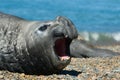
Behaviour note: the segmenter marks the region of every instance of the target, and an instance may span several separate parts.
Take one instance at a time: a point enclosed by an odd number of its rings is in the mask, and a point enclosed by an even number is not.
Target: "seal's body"
[[[69,46],[72,40],[78,36],[77,32],[74,26],[71,21],[63,17],[57,17],[56,20],[50,21],[45,21],[41,22],[37,21],[31,21],[25,20],[21,18],[14,16],[2,13],[0,13],[0,69],[1,69],[17,72],[23,72],[27,74],[48,74],[56,72],[63,69],[65,67],[70,63],[70,55],[69,57],[70,51]]]
[[[114,52],[110,50],[104,49],[100,49],[91,44],[87,42],[83,39],[82,40],[74,39],[71,44],[70,46],[70,50],[71,56],[81,58],[97,57],[108,57],[119,56],[120,54],[120,53]]]
[[[14,16],[2,13],[0,13],[0,69],[3,70],[7,70],[17,72],[23,72],[27,74],[50,74],[58,71],[61,70],[69,64],[71,59],[70,55],[76,57],[99,57],[114,56],[119,54],[115,53],[115,54],[110,51],[99,49],[93,47],[88,45],[86,42],[79,40],[76,39],[78,35],[76,29],[71,21],[63,17],[57,17],[56,20],[50,21],[45,21],[41,22],[37,21],[30,21]]]

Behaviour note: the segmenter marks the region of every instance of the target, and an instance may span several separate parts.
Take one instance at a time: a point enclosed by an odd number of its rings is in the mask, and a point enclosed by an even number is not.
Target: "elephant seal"
[[[61,70],[67,66],[70,62],[71,61],[70,52],[70,45],[71,41],[77,37],[78,35],[77,31],[72,22],[68,19],[60,16],[55,19],[57,20],[49,21],[42,21],[44,22],[36,21],[30,21],[11,15],[0,12],[0,70],[8,70],[8,71],[24,73],[29,74],[51,74]]]
[[[120,56],[120,53],[114,52],[110,50],[104,49],[102,49],[98,48],[84,40],[85,39],[79,39],[81,40],[77,39],[75,39],[71,42],[70,46],[70,50],[71,56],[79,58],[83,58],[96,57],[107,57]]]

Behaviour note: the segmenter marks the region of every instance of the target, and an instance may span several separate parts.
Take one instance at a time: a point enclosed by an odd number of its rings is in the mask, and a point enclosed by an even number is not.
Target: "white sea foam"
[[[98,33],[95,33],[91,34],[91,36],[96,42],[98,40],[99,36],[99,34]]]
[[[113,38],[117,41],[120,41],[120,33],[115,33],[111,35],[114,37]]]
[[[79,34],[87,41],[89,41],[89,33],[85,31]]]
[[[86,32],[80,32],[80,34],[84,39],[85,40],[92,43],[105,44],[120,44],[120,32],[110,33],[100,33],[94,32],[90,32],[84,31]]]

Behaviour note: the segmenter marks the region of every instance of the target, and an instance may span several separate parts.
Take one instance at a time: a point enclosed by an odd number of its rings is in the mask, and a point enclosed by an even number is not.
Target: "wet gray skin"
[[[71,61],[70,52],[70,42],[78,36],[76,29],[73,24],[70,20],[64,17],[57,17],[56,20],[50,21],[45,21],[41,22],[37,21],[30,21],[14,16],[2,13],[0,13],[0,69],[3,70],[7,70],[15,72],[22,72],[28,74],[51,74],[59,71],[66,67],[70,62]]]

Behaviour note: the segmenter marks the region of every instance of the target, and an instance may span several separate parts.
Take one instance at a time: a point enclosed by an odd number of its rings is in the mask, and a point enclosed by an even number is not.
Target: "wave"
[[[100,45],[120,45],[120,32],[107,33],[106,31],[106,33],[92,32],[82,31],[84,32],[79,32],[79,34],[84,40],[93,44]]]

